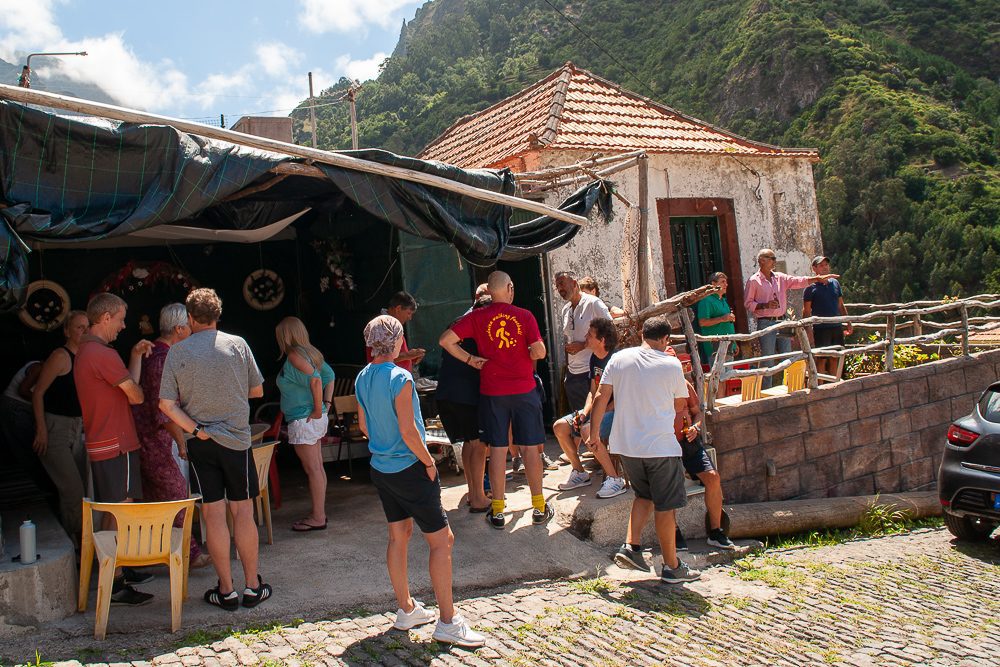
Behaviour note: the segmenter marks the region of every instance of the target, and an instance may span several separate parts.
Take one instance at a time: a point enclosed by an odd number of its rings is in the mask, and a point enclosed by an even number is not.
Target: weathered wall
[[[650,249],[651,283],[661,298],[669,295],[664,293],[663,256],[655,201],[665,198],[720,198],[733,200],[743,280],[756,271],[756,253],[762,247],[773,247],[789,273],[809,275],[811,258],[822,251],[822,247],[812,168],[810,160],[787,158],[734,158],[726,156],[651,154],[649,158],[648,200],[649,216],[648,242]],[[614,219],[611,223],[596,222],[584,229],[567,245],[548,254],[551,272],[570,270],[595,277],[601,285],[602,295],[609,304],[621,305],[623,299],[620,266],[622,232],[627,210],[621,202],[614,200]],[[638,202],[638,171],[633,167],[609,177],[618,187],[620,194],[631,202]],[[588,158],[589,154],[559,151],[541,153],[541,168],[570,164]],[[576,188],[570,187],[548,193],[546,203],[558,204]],[[554,316],[563,304],[556,294],[553,299]],[[760,181],[751,173],[743,165],[761,173]]]
[[[952,420],[971,412],[975,400],[988,385],[1000,378],[1000,349],[962,358],[949,359],[898,371],[822,386],[818,389],[718,410],[708,417],[727,501],[739,503],[804,498],[833,497],[920,490],[934,486],[946,431]],[[774,475],[768,475],[769,464],[773,464]]]

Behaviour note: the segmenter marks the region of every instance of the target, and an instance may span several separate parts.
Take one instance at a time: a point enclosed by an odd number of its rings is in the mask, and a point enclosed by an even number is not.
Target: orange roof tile
[[[624,89],[568,62],[564,67],[538,82],[480,112],[462,118],[431,142],[420,154],[420,158],[444,161],[465,168],[488,167],[533,150],[645,151],[652,153],[724,154],[819,159],[816,149],[788,149],[749,140],[711,125]]]

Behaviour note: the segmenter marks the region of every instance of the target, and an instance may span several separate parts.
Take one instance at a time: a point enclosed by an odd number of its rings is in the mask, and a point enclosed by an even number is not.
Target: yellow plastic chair
[[[741,378],[741,394],[715,399],[715,405],[732,406],[751,401],[761,398],[761,389],[763,376],[758,375],[750,377],[745,377]]]
[[[273,545],[273,535],[270,504],[269,481],[269,472],[275,446],[279,445],[278,441],[271,441],[252,448],[252,453],[258,477],[259,494],[253,499],[256,510],[258,525],[265,525],[267,536],[266,544]],[[227,521],[231,536],[233,533],[233,520],[232,515],[227,509]]]
[[[175,632],[180,628],[182,603],[186,599],[193,509],[196,498],[175,501],[142,503],[99,503],[83,498],[83,522],[78,610],[83,613],[87,608],[90,580],[95,553],[99,567],[94,637],[99,640],[105,639],[115,568],[123,566],[146,566],[156,564],[167,564],[170,571],[171,631]],[[95,531],[93,517],[94,510],[113,514],[117,525],[117,530]],[[181,528],[172,527],[176,516],[181,510],[186,510]]]
[[[805,388],[806,360],[800,360],[791,364],[785,369],[783,377],[783,384],[769,389],[762,390],[761,394],[765,396],[779,396],[786,395]]]

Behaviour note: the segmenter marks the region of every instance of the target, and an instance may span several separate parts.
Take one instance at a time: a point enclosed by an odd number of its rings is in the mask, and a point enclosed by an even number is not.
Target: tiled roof
[[[745,139],[624,89],[568,62],[564,67],[538,82],[482,111],[462,118],[428,145],[418,157],[447,162],[465,168],[488,167],[532,150],[554,150],[559,149],[622,152],[642,150],[652,153],[724,154],[819,159],[815,149],[787,149]]]

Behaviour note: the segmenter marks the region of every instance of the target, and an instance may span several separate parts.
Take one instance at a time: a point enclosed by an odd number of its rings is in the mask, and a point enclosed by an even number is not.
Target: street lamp
[[[52,56],[88,56],[86,51],[80,52],[58,52],[32,53],[27,56],[26,63],[23,67],[21,75],[18,82],[20,87],[30,88],[30,76],[31,72],[30,63],[31,58],[35,56],[43,56],[47,57]]]

